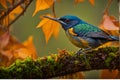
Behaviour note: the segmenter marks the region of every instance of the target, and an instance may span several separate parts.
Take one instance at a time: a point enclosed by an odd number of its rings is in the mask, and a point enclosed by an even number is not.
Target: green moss
[[[90,69],[90,65],[92,63],[93,65],[94,60],[94,57],[97,57],[99,60],[99,55],[97,55],[98,52],[105,54],[107,55],[107,59],[105,61],[105,65],[108,66],[110,65],[111,61],[113,61],[115,57],[119,55],[115,54],[115,52],[117,52],[119,48],[114,48],[116,47],[108,48],[108,47],[106,48],[98,49],[98,51],[94,50],[93,52],[90,52],[87,54],[81,54],[77,56],[76,57],[75,53],[71,52],[69,52],[65,54],[66,53],[62,54],[64,53],[58,54],[52,54],[49,56],[40,58],[40,57],[35,61],[30,58],[29,57],[22,61],[21,60],[17,60],[10,66],[6,68],[2,67],[0,69],[0,78],[44,78],[46,77],[55,75],[61,71],[59,70],[64,70],[64,69],[63,65],[64,66],[68,64],[69,65],[70,63],[69,62],[70,60],[74,60],[73,65],[81,64],[83,65],[85,69]],[[85,59],[85,55],[86,55],[87,59]],[[93,58],[92,60],[91,58],[92,58]],[[90,61],[92,61],[93,60],[93,62]],[[90,62],[91,62],[90,64],[89,63]],[[70,68],[69,70],[71,70]]]
[[[85,59],[85,54],[81,54],[76,57],[78,57],[83,60]]]
[[[108,54],[110,55],[109,56],[113,58],[117,57],[116,56],[116,54],[112,52]]]
[[[105,60],[105,65],[107,66],[111,65],[109,63],[116,57],[115,53],[111,52],[111,54],[110,52],[108,56],[110,56],[106,58],[108,59]]]
[[[74,63],[77,64],[80,62],[77,60],[76,59]]]
[[[119,47],[104,47],[106,48],[101,48],[103,51],[108,53],[113,52],[114,53],[118,51],[119,49]]]
[[[53,64],[54,64],[55,60],[55,59],[50,56],[47,57],[47,62]]]

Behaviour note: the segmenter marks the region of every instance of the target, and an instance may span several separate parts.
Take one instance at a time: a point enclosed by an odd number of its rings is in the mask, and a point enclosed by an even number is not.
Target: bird
[[[44,17],[57,22],[61,24],[68,38],[73,44],[81,49],[85,49],[83,50],[85,51],[89,50],[94,49],[110,41],[119,41],[119,37],[111,35],[107,33],[98,27],[95,26],[90,24],[76,16],[72,15],[65,15],[65,16],[58,18],[52,18],[48,16],[44,16]]]

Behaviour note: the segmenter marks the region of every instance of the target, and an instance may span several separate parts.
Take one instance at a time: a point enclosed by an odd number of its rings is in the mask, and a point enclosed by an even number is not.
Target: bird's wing
[[[76,25],[73,29],[73,32],[79,36],[82,37],[88,37],[95,38],[108,39],[109,38],[108,34],[103,31],[97,27],[93,26],[89,24],[80,24]]]
[[[96,38],[106,39],[110,39],[109,35],[105,34],[107,33],[101,32],[88,32],[90,33],[86,35],[87,37]]]

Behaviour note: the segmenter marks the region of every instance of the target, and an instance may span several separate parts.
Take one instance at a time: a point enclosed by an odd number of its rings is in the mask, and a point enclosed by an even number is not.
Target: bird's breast
[[[75,35],[74,36],[72,32],[71,34],[71,29],[70,29],[66,31],[66,34],[69,40],[76,46],[80,48],[85,48],[89,47],[88,42],[86,40],[79,36]]]

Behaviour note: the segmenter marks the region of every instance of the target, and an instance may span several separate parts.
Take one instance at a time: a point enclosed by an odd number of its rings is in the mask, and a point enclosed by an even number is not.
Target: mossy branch
[[[120,71],[120,56],[118,52],[119,48],[117,47],[108,47],[104,48],[101,48],[97,50],[92,50],[94,51],[88,52],[86,54],[88,64],[86,62],[83,55],[76,56],[73,52],[68,52],[64,50],[59,52],[58,54],[51,54],[50,56],[44,57],[40,57],[35,61],[34,61],[30,58],[28,58],[25,60],[24,61],[18,60],[10,66],[6,68],[2,67],[1,69],[0,67],[0,78],[50,78],[60,76],[67,74],[76,72],[81,71],[97,70],[104,69],[111,69],[109,70],[115,69],[119,69]]]

